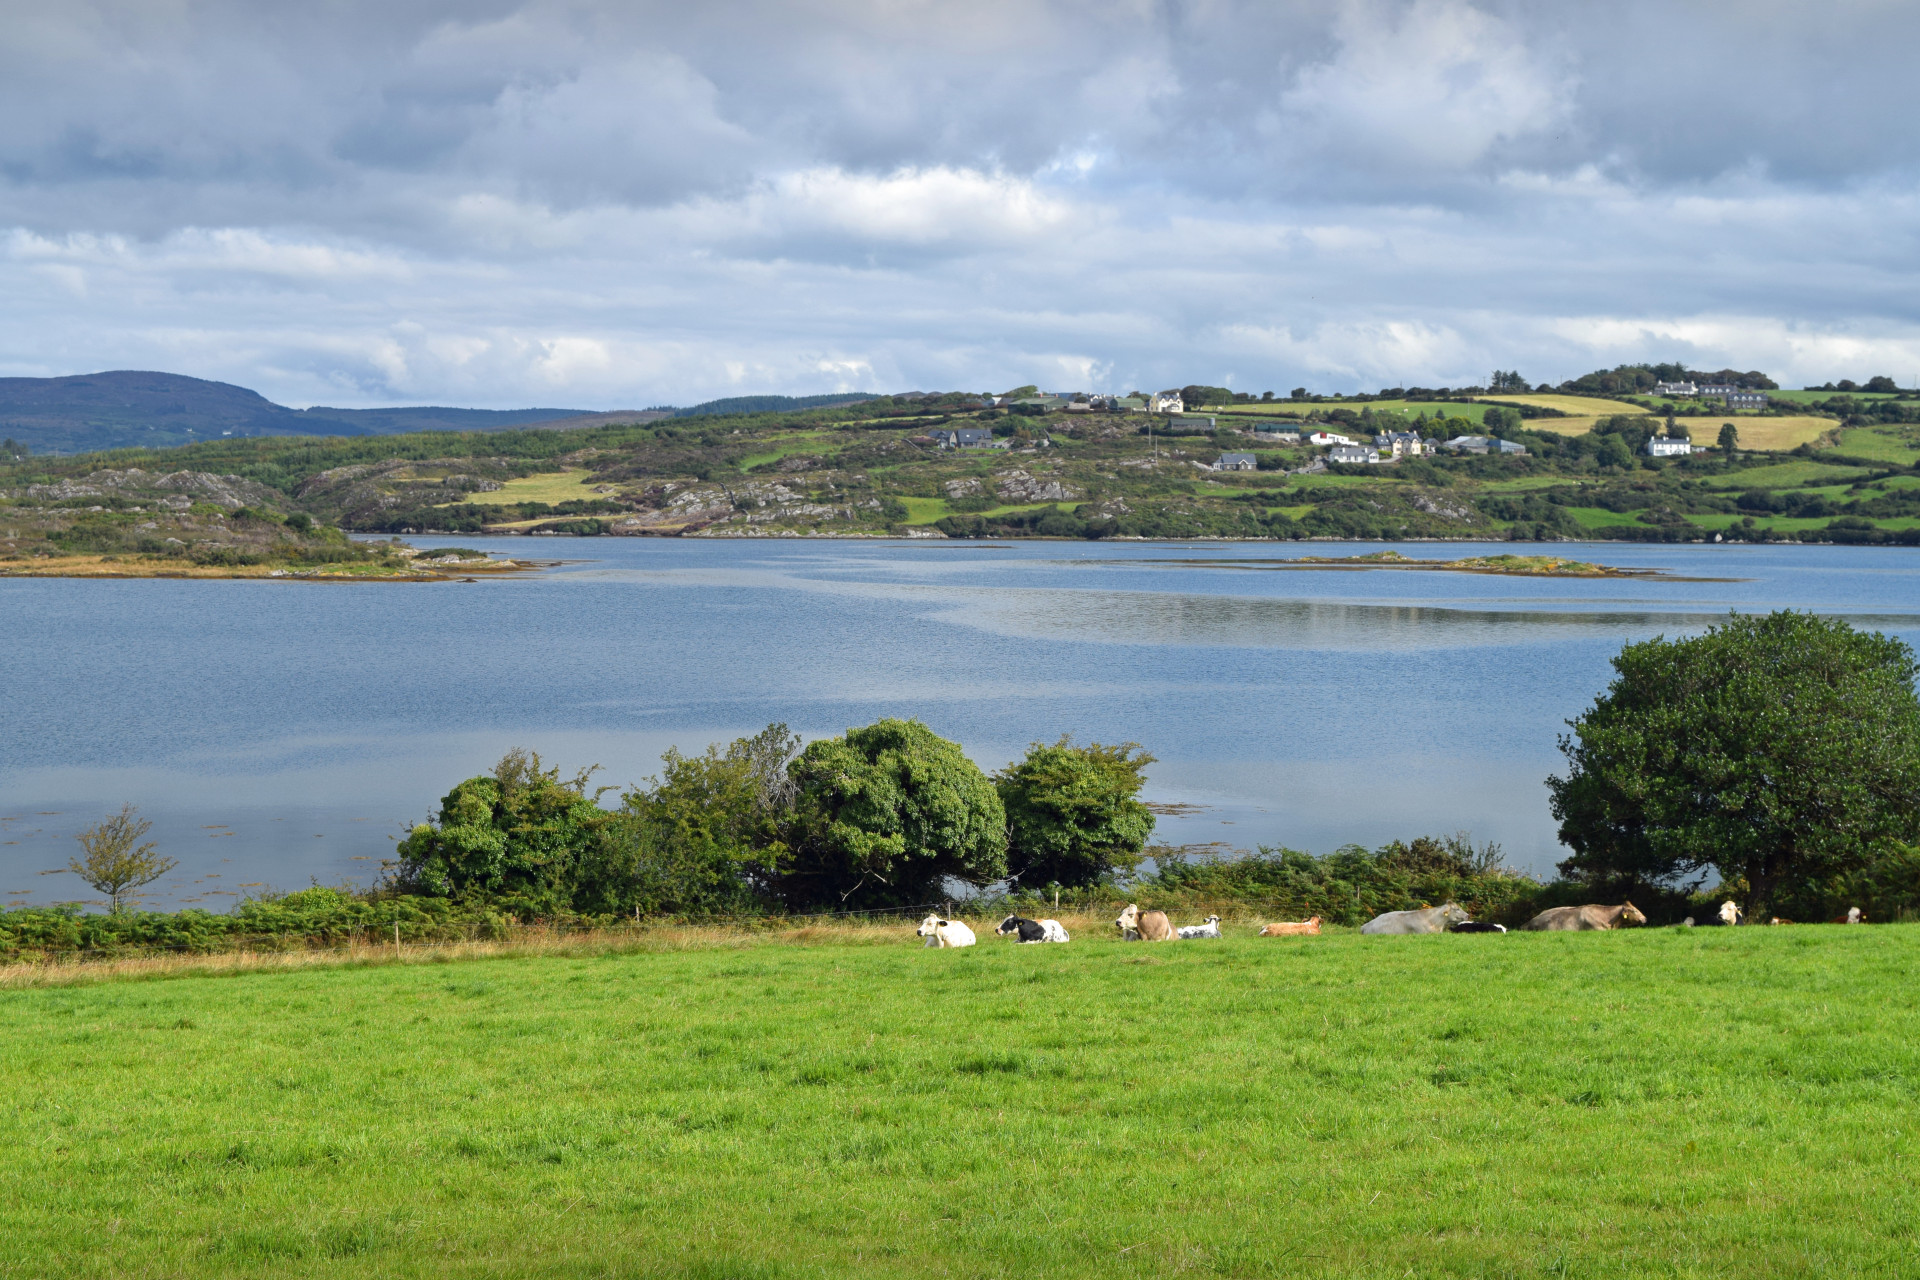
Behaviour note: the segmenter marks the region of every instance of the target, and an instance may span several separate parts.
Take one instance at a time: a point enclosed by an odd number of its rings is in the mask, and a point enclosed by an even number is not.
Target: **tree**
[[[1745,881],[1751,915],[1760,916],[1778,895],[1856,868],[1887,838],[1911,838],[1920,815],[1920,705],[1912,684],[1920,669],[1908,645],[1882,635],[1856,632],[1843,621],[1783,610],[1764,617],[1736,615],[1697,638],[1630,644],[1612,661],[1618,678],[1559,742],[1570,764],[1567,776],[1547,780],[1562,841],[1575,851],[1560,869],[1585,880],[1661,883],[1714,868],[1725,881]]]
[[[1871,377],[1865,385],[1864,390],[1869,393],[1897,393],[1899,389],[1896,382],[1892,377],[1882,375]]]
[[[1136,798],[1144,783],[1144,770],[1155,758],[1139,749],[1139,744],[1073,746],[1069,735],[1054,744],[1033,743],[1025,757],[995,775],[995,784],[1006,814],[1009,865],[1013,874],[1029,886],[1057,882],[1067,886],[1092,884],[1110,872],[1136,867],[1155,823],[1154,815]]]
[[[940,738],[919,721],[884,720],[809,744],[787,769],[796,790],[788,863],[779,890],[794,905],[832,904],[849,908],[926,903],[940,896],[944,878],[982,885],[1006,873],[1005,812],[992,783],[953,742]]]
[[[1189,410],[1212,404],[1231,404],[1235,401],[1233,392],[1228,388],[1198,384],[1182,387],[1180,393],[1183,405]]]
[[[77,834],[85,856],[71,859],[67,869],[78,875],[92,888],[108,896],[112,913],[119,913],[138,889],[160,878],[177,866],[176,860],[155,855],[156,843],[140,841],[151,830],[151,821],[136,818],[137,808],[127,803],[119,813]]]
[[[1728,457],[1732,457],[1738,448],[1738,430],[1732,422],[1723,423],[1718,436],[1718,446]]]
[[[397,879],[404,887],[432,896],[493,898],[530,915],[572,909],[584,866],[602,861],[613,815],[596,804],[599,793],[586,795],[587,784],[598,765],[563,781],[558,770],[544,767],[539,755],[516,748],[503,757],[490,774],[464,780],[443,798],[437,825],[419,824],[398,845]]]
[[[787,852],[783,834],[793,789],[786,770],[800,743],[784,724],[774,724],[755,737],[737,739],[723,750],[712,745],[702,755],[686,756],[671,747],[663,757],[664,771],[650,788],[630,791],[598,857],[590,857],[578,879],[575,901],[580,910],[627,915],[703,915],[748,906],[756,889],[770,883]]]

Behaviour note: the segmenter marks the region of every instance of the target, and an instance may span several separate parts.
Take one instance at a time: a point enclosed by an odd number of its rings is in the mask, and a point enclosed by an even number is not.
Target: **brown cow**
[[[1115,922],[1125,940],[1170,941],[1179,939],[1179,935],[1164,912],[1156,910],[1142,912],[1135,904],[1129,903]]]
[[[1608,906],[1593,904],[1552,908],[1538,914],[1522,927],[1527,930],[1550,931],[1610,930],[1626,925],[1643,925],[1647,923],[1645,916],[1629,902],[1616,906]]]
[[[1308,935],[1316,935],[1320,933],[1321,917],[1315,916],[1301,922],[1280,922],[1268,924],[1262,927],[1258,936],[1266,937]]]

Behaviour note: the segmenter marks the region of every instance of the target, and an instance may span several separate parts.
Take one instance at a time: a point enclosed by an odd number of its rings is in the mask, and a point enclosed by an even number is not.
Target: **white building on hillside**
[[[1184,414],[1185,406],[1179,391],[1163,391],[1152,396],[1149,405],[1149,412],[1160,414]]]
[[[1674,437],[1655,437],[1647,439],[1646,452],[1649,456],[1658,458],[1671,457],[1684,457],[1690,455],[1692,447],[1690,440]]]

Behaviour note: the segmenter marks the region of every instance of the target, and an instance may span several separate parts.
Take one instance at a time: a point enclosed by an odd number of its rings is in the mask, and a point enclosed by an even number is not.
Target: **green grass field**
[[[1073,945],[921,951],[903,929],[812,945],[370,966],[3,991],[0,1274],[25,1277],[514,1276],[1813,1276],[1914,1274],[1920,1073],[1920,927],[1808,928],[1403,938],[1231,939],[1157,946],[1083,935]]]
[[[1895,427],[1849,428],[1840,432],[1834,451],[1845,455],[1886,461],[1902,466],[1911,466],[1916,460],[1916,449],[1920,449],[1911,428],[1905,430]]]
[[[1710,487],[1720,489],[1765,489],[1802,486],[1808,481],[1819,480],[1846,484],[1872,474],[1865,470],[1806,460],[1795,460],[1765,466],[1750,468],[1709,476],[1705,482]]]

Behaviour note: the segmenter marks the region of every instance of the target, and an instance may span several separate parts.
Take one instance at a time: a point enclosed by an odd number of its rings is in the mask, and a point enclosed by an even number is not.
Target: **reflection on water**
[[[1544,871],[1560,858],[1541,783],[1560,764],[1554,739],[1611,679],[1609,660],[1624,641],[1701,629],[1736,609],[1809,608],[1908,638],[1920,637],[1920,553],[1907,548],[1582,546],[1577,557],[1692,578],[1543,579],[1428,573],[1224,573],[1169,558],[1190,551],[1217,565],[1275,559],[1273,545],[956,545],[600,539],[567,544],[582,562],[533,578],[450,586],[0,580],[0,890],[37,902],[80,894],[71,878],[36,876],[67,861],[73,831],[130,799],[152,818],[163,850],[183,863],[171,898],[216,905],[248,885],[369,880],[396,833],[428,814],[441,794],[515,745],[533,747],[564,767],[604,763],[602,780],[623,786],[651,775],[668,744],[692,750],[781,720],[812,737],[888,715],[916,715],[995,769],[1038,740],[1139,741],[1156,755],[1150,798],[1206,806],[1162,821],[1161,839],[1327,848],[1465,828],[1504,844],[1520,864]],[[554,543],[500,539],[498,550],[551,557]]]

